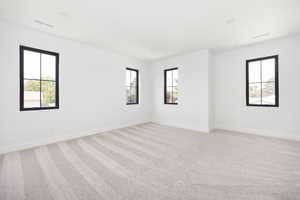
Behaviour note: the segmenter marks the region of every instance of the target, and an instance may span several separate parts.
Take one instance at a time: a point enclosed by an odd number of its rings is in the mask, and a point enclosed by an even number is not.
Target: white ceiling
[[[19,24],[61,36],[91,44],[146,61],[151,61],[178,54],[206,48],[215,49],[226,48],[253,43],[294,34],[300,33],[300,0],[181,0],[81,0],[0,0],[0,18]],[[52,27],[35,23],[36,20],[52,25]]]

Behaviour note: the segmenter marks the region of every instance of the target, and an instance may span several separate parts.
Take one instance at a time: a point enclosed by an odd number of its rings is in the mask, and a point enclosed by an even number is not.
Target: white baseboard
[[[16,151],[24,150],[37,147],[39,146],[51,144],[58,142],[60,142],[74,139],[87,136],[105,132],[113,130],[141,124],[147,123],[150,121],[146,121],[137,123],[130,124],[126,124],[122,126],[118,127],[109,127],[96,129],[88,130],[83,132],[79,132],[74,134],[65,134],[60,136],[56,136],[45,138],[42,140],[35,140],[31,142],[25,142],[21,144],[17,144],[5,146],[0,147],[0,155],[3,154]]]
[[[162,122],[158,121],[151,121],[154,123],[162,125],[169,126],[175,128],[185,129],[186,130],[200,132],[205,133],[209,133],[211,132],[207,129],[201,129],[192,127],[184,126],[176,125],[169,123]]]
[[[214,130],[219,130],[232,131],[242,133],[258,135],[268,137],[283,139],[298,141],[300,141],[300,131],[278,131],[262,129],[243,128],[237,127],[232,127],[221,125],[219,125],[215,127]]]

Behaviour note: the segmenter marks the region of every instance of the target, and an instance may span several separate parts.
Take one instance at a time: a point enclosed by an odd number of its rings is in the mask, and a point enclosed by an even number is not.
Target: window
[[[58,75],[59,59],[59,54],[38,49],[22,46],[20,46],[20,111],[31,110],[59,109],[59,91],[58,89],[59,85]]]
[[[138,104],[139,104],[139,71],[136,69],[126,68],[126,93],[127,105]]]
[[[247,106],[264,106],[279,107],[279,100],[278,77],[278,55],[273,56],[248,60],[246,62],[246,90]]]
[[[178,68],[171,68],[173,69],[168,69],[164,70],[164,103],[167,104],[178,104]]]

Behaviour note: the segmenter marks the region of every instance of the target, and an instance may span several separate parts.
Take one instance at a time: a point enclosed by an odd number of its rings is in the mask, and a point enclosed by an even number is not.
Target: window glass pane
[[[40,107],[40,81],[28,80],[24,80],[24,108],[29,108]]]
[[[42,65],[41,63],[42,69],[41,67],[42,76],[42,80],[55,80],[56,66],[56,57],[51,55],[43,54],[42,53],[41,61]]]
[[[167,87],[166,100],[167,103],[172,103],[172,87]]]
[[[138,72],[134,70],[128,69],[126,69],[126,100],[127,104],[134,104],[138,103],[137,89],[138,83]]]
[[[133,71],[131,71],[131,77],[130,86],[136,86],[137,80],[137,72]]]
[[[262,82],[266,82],[275,81],[275,59],[273,58],[271,59],[263,60],[262,63]]]
[[[30,51],[24,50],[24,78],[27,79],[40,79],[40,53],[38,53]]]
[[[173,87],[173,103],[178,103],[178,87]]]
[[[168,71],[167,72],[167,76],[166,74],[167,78],[166,76],[167,80],[167,86],[172,86],[172,70]]]
[[[42,107],[54,107],[56,106],[55,101],[55,82],[49,81],[42,81],[42,87],[41,89],[42,95],[41,94],[42,99]]]
[[[275,104],[275,83],[263,83],[262,86],[262,104],[273,105]]]
[[[261,104],[261,85],[260,83],[258,84],[249,84],[249,103],[252,104]]]
[[[178,84],[178,70],[173,70],[173,86],[177,86]]]
[[[126,102],[129,103],[130,103],[130,87],[126,86]]]
[[[126,86],[130,86],[130,70],[126,70]]]
[[[131,87],[130,92],[130,100],[131,98],[130,102],[133,103],[137,103],[136,88],[135,87]]]
[[[250,62],[248,63],[249,69],[249,83],[260,82],[261,82],[261,74],[260,61],[253,61],[255,62]]]

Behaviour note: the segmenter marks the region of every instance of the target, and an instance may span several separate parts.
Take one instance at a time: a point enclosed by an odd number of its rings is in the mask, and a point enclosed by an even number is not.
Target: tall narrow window
[[[31,110],[59,109],[59,91],[58,87],[59,83],[58,77],[59,59],[59,54],[57,53],[47,51],[24,46],[20,46],[20,111]]]
[[[138,104],[139,104],[139,72],[137,69],[127,68],[126,69],[126,93],[127,105]]]
[[[173,69],[168,69],[164,70],[164,103],[167,104],[178,104],[178,68],[171,68]]]
[[[248,60],[246,62],[246,93],[247,106],[265,106],[278,107],[279,105],[278,69],[278,55],[273,56]]]

